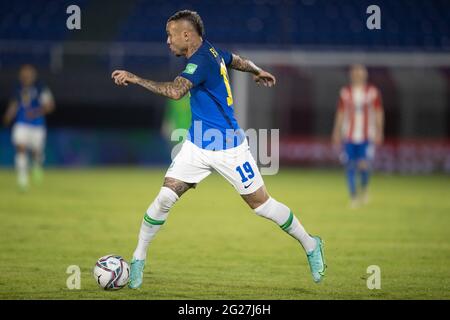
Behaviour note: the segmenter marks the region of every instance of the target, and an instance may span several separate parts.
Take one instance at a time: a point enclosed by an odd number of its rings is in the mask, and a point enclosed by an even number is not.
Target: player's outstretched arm
[[[273,87],[276,83],[276,79],[273,75],[266,71],[258,67],[255,63],[250,60],[233,53],[232,56],[232,61],[230,65],[231,68],[240,71],[252,73],[254,81],[259,84],[263,84],[264,86]]]
[[[112,77],[117,85],[122,85],[126,86],[130,83],[137,84],[145,88],[154,93],[168,97],[177,100],[181,99],[193,86],[192,82],[185,78],[180,76],[176,77],[173,82],[158,82],[141,78],[133,73],[123,70],[116,70],[112,73]]]

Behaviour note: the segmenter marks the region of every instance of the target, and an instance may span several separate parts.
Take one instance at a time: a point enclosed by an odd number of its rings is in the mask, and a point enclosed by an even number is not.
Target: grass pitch
[[[133,291],[127,288],[113,292],[101,291],[93,279],[91,271],[97,258],[112,253],[123,255],[128,262],[135,247],[138,231],[144,212],[158,192],[164,176],[164,170],[127,169],[47,170],[44,185],[32,187],[28,193],[20,194],[15,187],[15,173],[11,170],[0,170],[0,299],[450,299],[450,180],[448,176],[398,176],[376,175],[373,179],[370,205],[357,210],[350,210],[342,171],[317,171],[283,170],[276,176],[266,176],[265,181],[271,195],[290,206],[310,233],[321,235],[325,242],[325,252],[328,268],[324,282],[318,285],[313,283],[304,253],[297,242],[271,222],[257,216],[245,204],[226,181],[216,174],[210,176],[195,189],[188,191],[172,210],[166,223],[151,245],[142,289]],[[69,290],[66,286],[68,265],[78,265],[81,269],[81,290]],[[370,264],[381,267],[381,290],[369,290],[366,284]]]

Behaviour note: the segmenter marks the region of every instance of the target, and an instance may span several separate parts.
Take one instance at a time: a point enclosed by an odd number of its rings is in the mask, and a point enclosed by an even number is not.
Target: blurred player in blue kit
[[[42,167],[44,158],[44,152],[46,136],[46,129],[45,116],[54,110],[55,106],[53,96],[49,88],[44,85],[37,80],[37,72],[34,66],[27,64],[21,67],[19,71],[19,83],[15,89],[14,95],[10,101],[3,119],[5,126],[13,123],[12,132],[12,141],[15,147],[16,152],[15,159],[15,166],[17,173],[17,179],[18,185],[21,191],[27,190],[29,183],[28,174],[29,168],[28,151],[30,151],[32,156],[32,174],[34,182],[39,183],[43,180],[43,171]]]
[[[253,74],[254,82],[271,88],[276,82],[275,77],[257,66],[250,60],[217,48],[204,38],[204,28],[202,20],[196,12],[185,10],[176,13],[168,19],[166,27],[168,45],[173,54],[187,59],[186,68],[172,82],[158,82],[144,79],[125,70],[117,70],[112,73],[112,77],[117,85],[137,84],[155,93],[174,99],[180,99],[190,92],[190,101],[192,117],[188,136],[181,149],[168,169],[161,190],[144,215],[140,231],[138,245],[132,257],[129,287],[134,289],[140,287],[143,281],[143,273],[148,247],[155,235],[167,219],[170,209],[188,189],[193,188],[214,170],[223,176],[236,190],[256,214],[273,221],[283,230],[299,241],[305,251],[314,282],[320,282],[324,276],[326,267],[323,252],[323,243],[320,237],[308,234],[290,208],[271,197],[268,193],[243,131],[239,126],[234,115],[234,103],[226,67]]]

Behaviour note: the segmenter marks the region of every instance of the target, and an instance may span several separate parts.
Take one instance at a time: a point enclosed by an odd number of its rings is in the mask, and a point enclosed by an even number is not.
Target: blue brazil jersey
[[[15,120],[16,123],[20,123],[25,124],[36,126],[45,126],[45,120],[44,116],[40,116],[32,119],[28,119],[26,115],[28,111],[42,107],[41,106],[41,101],[42,93],[47,89],[43,86],[39,84],[34,84],[33,86],[26,88],[20,85],[17,86],[14,95],[14,99],[17,103],[18,109]]]
[[[236,120],[234,114],[234,110],[233,99],[226,66],[227,67],[232,61],[232,55],[228,52],[216,49],[207,41],[205,40],[199,49],[187,60],[187,64],[185,70],[179,75],[193,82],[193,87],[190,91],[190,101],[192,117],[188,138],[192,142],[201,148],[211,150],[220,150],[232,148],[239,145],[244,141],[245,137]]]

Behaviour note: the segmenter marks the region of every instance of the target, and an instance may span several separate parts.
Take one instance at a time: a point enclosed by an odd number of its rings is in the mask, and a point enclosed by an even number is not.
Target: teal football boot
[[[142,285],[143,279],[143,272],[145,264],[145,260],[138,260],[133,257],[130,268],[130,277],[128,285],[130,289],[137,289]]]
[[[325,275],[326,266],[325,261],[323,250],[324,245],[322,239],[317,236],[313,236],[317,243],[316,248],[307,254],[307,257],[314,282],[318,283],[322,280]]]

